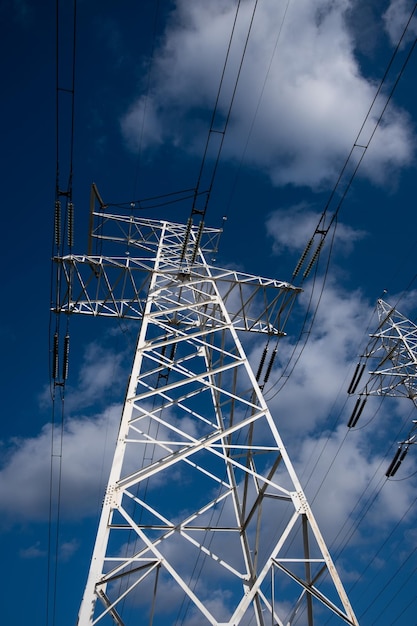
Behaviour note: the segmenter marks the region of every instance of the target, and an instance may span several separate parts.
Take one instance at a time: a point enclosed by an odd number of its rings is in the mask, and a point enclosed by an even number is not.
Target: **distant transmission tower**
[[[348,427],[355,427],[364,409],[368,396],[382,396],[405,397],[409,398],[417,409],[417,326],[388,304],[381,299],[377,303],[377,309],[379,321],[377,330],[372,334],[360,360],[357,364],[348,391],[349,395],[357,393],[358,397],[352,413],[348,423]],[[411,445],[415,443],[417,432],[416,420],[413,424],[406,439],[401,441],[394,457],[386,472],[387,477],[395,476]],[[359,385],[367,368],[365,384]]]
[[[112,255],[92,254],[78,256],[71,254],[56,259],[66,288],[56,309],[62,313],[137,319],[141,321],[111,472],[105,496],[88,579],[78,618],[78,626],[98,624],[139,625],[285,626],[322,623],[329,618],[352,625],[358,624],[327,548],[262,393],[261,366],[255,377],[239,338],[240,330],[278,337],[298,290],[288,283],[210,266],[205,257],[215,248],[221,231],[192,223],[183,224],[110,214],[101,209],[92,211],[91,242],[110,246]],[[126,247],[121,256],[113,254],[116,242]],[[264,353],[265,378],[272,365]]]

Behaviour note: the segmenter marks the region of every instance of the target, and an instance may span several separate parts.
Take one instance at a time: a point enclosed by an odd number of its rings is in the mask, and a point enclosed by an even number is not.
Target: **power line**
[[[306,280],[314,264],[318,258],[325,239],[338,214],[373,138],[379,126],[417,43],[417,38],[414,39],[402,64],[394,82],[387,96],[383,107],[376,120],[369,138],[362,143],[361,135],[390,72],[392,66],[400,50],[416,10],[417,4],[415,4],[393,53],[370,106],[340,173],[322,213],[316,228],[301,257],[293,273],[293,280],[307,261],[308,265],[302,276],[301,284]],[[359,148],[361,152],[359,158],[353,166],[353,170],[348,178],[342,191],[341,196],[331,217],[326,226],[326,217],[338,190],[342,185],[344,176],[353,159],[353,155]],[[319,235],[318,245],[314,247],[315,235]]]
[[[239,0],[237,6],[224,64],[217,94],[205,147],[196,186],[196,200],[198,195],[205,194],[205,201],[202,209],[197,208],[194,203],[191,213],[191,218],[195,215],[201,216],[202,221],[204,219],[208,206],[224,142],[226,132],[229,122],[245,57],[251,33],[258,4],[258,0],[255,0],[248,29],[245,40],[244,45],[234,83],[232,93],[227,110],[225,119],[222,130],[215,128],[215,122],[224,80],[226,69],[229,61],[229,57],[237,23],[239,12],[241,5],[241,0]],[[208,178],[208,187],[202,193],[201,186],[210,144],[215,135],[220,135],[220,139],[214,163],[211,169],[211,174]]]
[[[150,60],[148,65],[148,69],[146,81],[146,86],[143,111],[141,122],[139,140],[138,153],[134,178],[133,198],[136,196],[136,189],[139,179],[142,154],[142,145],[144,133],[147,110],[153,67],[154,56],[156,40],[156,36],[160,5],[160,0],[156,0],[153,27],[152,41],[151,48]]]
[[[70,11],[69,7],[62,8],[60,0],[56,0],[55,13],[55,116],[56,150],[55,199],[52,245],[52,258],[62,257],[66,250],[72,251],[74,229],[73,176],[75,112],[75,86],[77,25],[77,2],[73,0],[70,20],[66,14],[63,19],[62,10]],[[62,283],[61,278],[61,267],[59,263],[53,263],[51,269],[51,301],[49,325],[50,386],[52,403],[51,422],[51,440],[49,490],[48,536],[46,595],[46,626],[54,626],[56,618],[61,502],[61,492],[63,461],[63,446],[65,403],[65,386],[68,375],[69,341],[69,316],[63,329],[60,320],[60,315],[56,314],[53,323],[52,312],[59,313]],[[62,36],[63,26],[70,39],[65,41],[70,50],[70,61],[69,84],[65,84],[61,72],[61,57],[66,58]],[[65,120],[65,128],[69,120],[69,127],[65,138],[61,128],[64,124],[63,113],[69,110],[69,116]]]
[[[292,363],[291,368],[283,383],[275,393],[267,399],[271,399],[277,395],[293,371],[305,348],[312,329],[319,305],[321,301],[327,279],[332,251],[334,246],[338,215],[343,203],[361,164],[367,150],[380,124],[397,86],[403,74],[417,42],[417,37],[412,43],[398,73],[368,140],[364,145],[360,145],[360,138],[367,121],[371,114],[377,99],[383,88],[395,59],[400,49],[417,8],[417,3],[413,8],[386,69],[370,106],[351,149],[347,157],[323,211],[313,234],[306,246],[293,272],[293,280],[297,277],[303,266],[305,267],[300,284],[301,287],[310,275],[312,269],[316,264],[321,254],[325,240],[333,226],[331,245],[328,254],[325,272],[319,295],[304,343],[299,353],[297,353],[298,346],[305,329],[313,297],[316,274],[314,281],[309,303],[302,328],[290,358],[279,378],[273,385],[274,388],[286,373],[296,353],[296,361]],[[358,147],[363,151],[346,184],[342,194],[328,224],[326,226],[326,217],[353,156],[354,152]],[[319,243],[315,246],[315,236],[319,234]]]

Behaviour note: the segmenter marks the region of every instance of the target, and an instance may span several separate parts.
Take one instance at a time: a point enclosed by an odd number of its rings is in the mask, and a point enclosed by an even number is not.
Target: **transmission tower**
[[[112,465],[87,582],[78,617],[78,626],[98,624],[141,625],[193,624],[223,626],[261,626],[323,623],[324,618],[353,625],[358,624],[330,555],[262,393],[262,367],[255,377],[240,341],[241,330],[279,338],[298,289],[287,283],[212,266],[205,259],[216,247],[221,230],[190,222],[183,224],[110,214],[102,206],[92,209],[89,255],[66,255],[56,259],[65,289],[56,308],[60,313],[137,319],[141,321]],[[93,254],[93,246],[106,244],[112,255]],[[123,256],[113,254],[116,243],[124,245]],[[264,352],[265,379],[271,365]]]
[[[406,397],[411,400],[417,409],[417,326],[388,304],[381,299],[376,302],[379,322],[376,332],[370,335],[370,339],[355,369],[348,391],[351,395],[357,393],[357,400],[348,423],[350,429],[356,425],[364,409],[368,396],[381,396]],[[399,468],[410,447],[415,441],[417,432],[416,421],[414,421],[406,440],[401,441],[394,457],[386,472],[387,477],[393,476]],[[359,385],[367,368],[366,383]]]

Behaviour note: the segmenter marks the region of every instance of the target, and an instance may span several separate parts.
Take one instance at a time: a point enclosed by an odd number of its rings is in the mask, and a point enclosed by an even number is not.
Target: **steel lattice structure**
[[[349,394],[357,393],[358,397],[348,424],[349,427],[354,427],[363,411],[368,396],[379,396],[408,397],[417,407],[417,326],[398,311],[380,298],[377,303],[377,309],[379,324],[376,332],[370,335],[370,339],[357,365],[351,382],[348,389]],[[392,462],[386,472],[386,476],[392,476],[396,473],[410,446],[414,442],[416,426],[414,421],[407,439],[401,442]],[[368,365],[368,370],[365,384],[360,385],[364,372]]]
[[[98,624],[207,624],[219,626],[308,624],[333,616],[339,623],[358,624],[337,572],[258,383],[238,336],[241,330],[279,336],[298,289],[286,283],[210,266],[205,260],[221,231],[198,226],[96,213],[100,226],[92,231],[92,243],[122,243],[130,253],[124,256],[105,256],[96,253],[83,256],[69,255],[55,260],[66,285],[56,305],[57,312],[137,318],[141,320],[110,478],[108,483],[88,579],[78,618],[78,626]]]

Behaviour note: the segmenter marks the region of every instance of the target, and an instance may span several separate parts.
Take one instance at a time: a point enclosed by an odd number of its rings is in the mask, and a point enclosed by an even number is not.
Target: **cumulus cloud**
[[[124,350],[117,353],[92,341],[86,347],[75,385],[70,378],[66,387],[65,414],[62,430],[59,422],[45,424],[38,434],[30,437],[15,437],[2,442],[0,462],[0,510],[5,525],[29,521],[48,521],[51,492],[53,508],[57,506],[58,476],[62,468],[60,514],[63,519],[78,519],[99,512],[104,489],[107,481],[121,413],[121,406],[110,401],[115,384],[118,391],[123,390]],[[96,408],[95,414],[87,416],[80,414],[83,408],[100,405],[104,402],[108,407],[101,411]],[[46,404],[50,392],[49,387],[40,395],[41,405]],[[72,544],[64,545],[66,555],[75,549]],[[34,551],[30,550],[22,556],[29,558]],[[70,415],[76,410],[76,415]]]
[[[81,363],[73,368],[73,362],[70,354],[70,374],[65,389],[65,406],[67,414],[72,411],[84,409],[102,402],[109,402],[115,390],[122,395],[126,379],[126,345],[115,350],[95,341],[88,343],[85,347]],[[38,398],[42,408],[50,406],[51,396],[51,390],[48,384]],[[106,345],[112,334],[110,330],[104,338]],[[130,367],[131,356],[129,352],[127,361]]]
[[[107,481],[120,413],[120,406],[111,406],[101,414],[89,419],[71,418],[64,425],[62,449],[62,460],[61,509],[62,519],[78,519],[97,513],[100,507],[106,481]],[[49,501],[50,493],[52,425],[47,423],[38,435],[30,438],[16,438],[11,441],[3,458],[0,473],[0,510],[5,523],[15,523],[25,521],[47,521],[49,514]],[[53,484],[55,484],[60,457],[56,454],[53,458]],[[55,430],[54,450],[58,453],[61,448],[59,433]],[[56,488],[52,496],[56,499]]]
[[[47,556],[47,551],[41,548],[41,544],[39,540],[35,543],[27,548],[22,548],[19,552],[19,556],[24,559],[35,559]]]
[[[66,406],[67,410],[72,410],[76,407],[78,409],[85,407],[97,402],[102,397],[108,397],[109,393],[115,385],[121,385],[125,373],[123,367],[125,355],[123,351],[116,352],[105,347],[97,342],[91,342],[86,347],[83,358],[83,362],[79,370],[76,388],[68,384],[66,392],[67,397],[66,402]]]
[[[413,498],[413,487],[409,484],[399,490],[397,484],[387,482],[381,490],[372,510],[358,530],[355,523],[372,494],[384,479],[384,474],[391,459],[383,452],[376,454],[370,452],[369,434],[358,431],[350,431],[346,440],[347,429],[344,423],[329,436],[325,435],[318,438],[310,437],[303,440],[301,444],[298,464],[307,484],[306,491],[321,528],[329,544],[336,550],[347,540],[352,544],[361,545],[370,526],[378,533],[393,522],[397,522],[408,508]]]
[[[276,363],[265,391],[265,395],[292,459],[295,464],[326,539],[338,547],[355,526],[355,507],[370,485],[374,488],[378,482],[385,480],[385,473],[396,448],[397,432],[402,419],[408,424],[410,407],[404,402],[378,402],[378,410],[369,399],[359,431],[348,431],[347,422],[353,408],[353,399],[348,399],[347,390],[357,358],[369,339],[368,335],[378,323],[374,311],[374,305],[367,302],[360,290],[347,292],[330,274],[319,302],[317,293],[312,293],[312,308],[315,312],[314,323],[297,343],[297,335],[288,337],[280,341]],[[318,217],[308,206],[299,205],[288,210],[275,213],[269,217],[267,226],[277,252],[297,250],[305,244],[317,224]],[[349,540],[351,546],[360,545],[369,527],[382,531],[385,526],[399,520],[411,502],[413,485],[386,484],[374,504],[372,511]],[[364,235],[340,224],[337,231],[342,243],[349,247],[358,239]],[[302,318],[309,309],[312,285],[305,284],[305,292],[298,296],[299,313]],[[416,297],[414,291],[401,301],[405,309],[411,309]],[[261,350],[258,345],[252,352],[251,359],[255,370],[260,358]],[[367,426],[366,412],[371,417],[377,414],[378,428]],[[415,463],[410,458],[409,474],[414,473]],[[295,367],[285,367],[291,358]]]
[[[304,203],[299,204],[282,210],[275,211],[267,218],[266,225],[268,235],[273,238],[273,250],[275,254],[279,254],[287,252],[299,252],[303,250],[318,226],[321,215]],[[342,223],[338,224],[335,236],[335,241],[338,245],[338,249],[347,252],[351,251],[354,244],[366,235],[363,231],[356,230],[347,225]]]
[[[225,158],[241,160],[244,154],[248,164],[267,172],[275,185],[306,185],[316,188],[334,181],[361,127],[377,87],[363,76],[355,54],[355,41],[348,24],[347,15],[355,0],[340,0],[330,3],[326,0],[304,1],[290,4],[287,12],[273,0],[267,0],[258,5],[222,153]],[[234,18],[235,3],[225,0],[213,2],[178,0],[165,32],[163,42],[155,54],[152,86],[148,96],[140,96],[122,119],[122,131],[129,146],[136,149],[140,142],[143,148],[165,142],[201,156],[206,138]],[[398,167],[409,163],[413,155],[412,134],[407,114],[392,105],[374,138],[360,171],[377,182],[382,182],[387,167]],[[215,130],[223,129],[253,7],[252,2],[242,2],[218,105]],[[382,99],[377,105],[361,135],[361,144],[368,140],[382,106]]]
[[[371,309],[364,300],[360,292],[347,292],[329,281],[320,302],[312,329],[302,336],[298,346],[289,338],[280,341],[276,368],[265,392],[282,430],[290,437],[300,433],[306,436],[314,432],[319,425],[325,422],[339,394],[342,385],[352,363],[361,349],[364,333],[371,314]],[[305,292],[298,297],[302,315],[305,313],[309,304],[309,294]],[[292,367],[286,368],[288,361],[294,358],[294,354],[300,356],[296,366],[291,372]],[[345,396],[340,396],[335,409],[339,408]],[[304,342],[308,338],[307,342],[301,353]],[[291,371],[290,379],[285,379]],[[276,393],[282,387],[281,392]]]
[[[411,0],[391,0],[388,8],[384,15],[384,24],[387,32],[393,45],[397,44],[410,17],[414,7],[414,2]],[[416,36],[417,32],[417,20],[415,16],[409,25],[405,39],[406,41]]]

